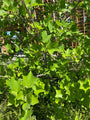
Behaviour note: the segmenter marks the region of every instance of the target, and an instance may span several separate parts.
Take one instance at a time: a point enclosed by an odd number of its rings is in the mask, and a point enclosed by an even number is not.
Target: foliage
[[[73,15],[77,16],[76,12],[73,12],[76,8],[81,7],[86,10],[89,16],[89,1],[85,0],[78,3],[74,1],[72,5],[68,0],[65,4],[65,0],[59,0],[55,3],[48,3],[42,4],[41,0],[0,0],[0,36],[4,38],[5,41],[2,45],[2,41],[0,41],[1,46],[5,45],[8,50],[8,54],[0,54],[0,113],[1,119],[8,120],[12,119],[19,120],[70,120],[86,120],[90,119],[89,115],[90,105],[90,69],[89,65],[90,45],[89,43],[90,37],[89,35],[84,36],[84,34],[79,31],[75,21],[71,18],[71,22],[67,22],[65,14]],[[71,42],[75,43],[79,42],[79,45],[74,48],[71,46]],[[57,14],[56,21],[54,21],[52,16],[55,12]],[[37,20],[35,15],[34,10],[36,9],[39,14],[37,16]],[[4,103],[5,108],[1,113],[1,110]],[[11,31],[10,34],[7,34],[7,31]]]

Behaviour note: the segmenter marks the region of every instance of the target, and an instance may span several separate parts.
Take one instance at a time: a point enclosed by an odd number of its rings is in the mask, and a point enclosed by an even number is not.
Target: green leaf
[[[63,44],[60,48],[59,45],[59,41],[55,41],[55,42],[50,41],[48,42],[46,47],[49,53],[49,54],[53,54],[55,51],[62,52],[63,51],[64,52],[63,48]]]
[[[37,95],[37,97],[39,93],[45,92],[45,90],[41,89],[37,90],[34,91],[35,95]]]
[[[65,53],[67,57],[70,56],[71,56],[71,50],[69,49],[68,48],[65,52]]]
[[[20,85],[20,80],[16,81],[18,80],[14,80],[16,79],[13,77],[11,79],[6,81],[7,86],[9,86],[12,92],[16,92],[20,91],[21,86]]]
[[[90,79],[85,79],[84,81],[80,80],[78,82],[80,85],[80,89],[84,90],[86,94],[86,92],[90,89]]]
[[[32,94],[31,101],[31,105],[35,105],[35,104],[39,103],[39,102],[38,98],[33,95]]]
[[[31,0],[24,0],[27,7],[27,4],[30,4]]]
[[[38,78],[34,77],[31,71],[30,71],[28,75],[27,76],[23,76],[23,80],[22,83],[23,81],[23,86],[27,88],[31,88],[35,87],[35,85],[37,82]]]
[[[39,6],[43,6],[44,4],[33,3],[32,5],[31,3],[31,7]]]
[[[42,39],[44,43],[50,42],[49,41],[51,37],[51,35],[49,35],[48,36],[47,31],[43,31],[42,34]]]
[[[48,26],[50,33],[54,32],[53,31],[53,26],[51,22],[50,23],[49,21]]]
[[[64,44],[62,44],[59,48],[60,52],[62,52],[63,54],[64,50]]]
[[[38,22],[34,22],[36,28],[40,29],[39,30],[43,29],[42,26],[40,26]]]
[[[53,71],[56,71],[58,67],[58,64],[54,63],[53,66],[52,66],[49,68]]]
[[[4,93],[0,91],[0,94],[2,94]]]
[[[56,49],[56,52],[59,48],[58,47],[58,43],[60,42],[56,41],[55,42],[53,41],[48,41],[47,46],[46,45],[47,49]]]
[[[32,89],[31,91],[30,89],[29,92],[26,96],[26,101],[29,103],[31,103],[31,97],[33,93]]]
[[[56,20],[56,24],[59,26],[62,26],[62,23],[58,20]]]
[[[8,106],[15,104],[15,96],[11,94],[9,94],[8,97]]]
[[[65,7],[65,0],[60,0],[60,7],[63,8]]]
[[[79,120],[78,114],[77,116],[76,114],[75,120]]]
[[[32,109],[28,109],[30,110],[25,110],[25,112],[24,117],[23,117],[18,120],[31,120],[31,116],[33,112],[32,113]]]
[[[61,90],[56,90],[56,96],[54,97],[59,98],[57,97],[62,98],[62,95]]]
[[[11,49],[11,45],[9,44],[8,43],[5,47],[9,50],[8,51]]]
[[[31,0],[24,0],[25,3],[27,8],[30,8],[30,4]]]
[[[55,49],[48,49],[49,54],[52,54],[56,51],[58,50],[54,48]]]
[[[10,15],[9,13],[9,17],[12,18],[15,16],[11,14]]]
[[[6,15],[8,12],[2,9],[0,9],[0,16]]]
[[[31,7],[33,7],[33,6],[36,2],[36,0],[31,0]]]
[[[30,104],[28,103],[24,103],[22,107],[23,110],[26,110],[30,108]]]
[[[16,99],[19,100],[24,100],[24,96],[22,91],[21,91],[17,94]]]
[[[3,0],[4,5],[9,6],[10,6],[11,2],[11,0]],[[13,1],[14,0],[12,0],[12,1]]]
[[[41,3],[37,3],[36,0],[31,0],[31,7],[38,6],[42,6],[45,5]]]

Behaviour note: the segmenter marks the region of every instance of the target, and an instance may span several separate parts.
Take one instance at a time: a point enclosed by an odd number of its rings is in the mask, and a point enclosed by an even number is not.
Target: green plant
[[[61,1],[57,0],[57,3],[53,3],[51,4],[47,3],[43,4],[40,0],[2,0],[0,3],[0,25],[1,27],[0,34],[5,40],[4,44],[0,43],[1,46],[5,45],[8,50],[8,55],[2,54],[0,56],[0,95],[1,93],[0,100],[1,105],[0,107],[4,112],[0,112],[1,117],[2,115],[2,120],[6,119],[24,120],[66,120],[70,119],[81,120],[86,120],[90,119],[89,117],[90,101],[90,76],[89,57],[90,53],[89,52],[90,48],[89,41],[90,38],[89,35],[84,36],[84,34],[79,32],[76,24],[73,18],[70,23],[65,20],[65,14],[67,13],[73,15],[73,8],[80,7],[84,8],[89,15],[89,8],[84,6],[84,1],[88,7],[89,1],[85,0],[79,3],[75,2],[72,5],[69,1],[65,3],[65,0]],[[34,12],[35,8],[39,13],[41,8],[42,13],[37,19],[37,21],[34,20],[35,16]],[[71,42],[75,42],[75,43],[79,42],[79,45],[74,48],[71,46]],[[53,22],[52,14],[56,13],[57,15],[56,21]],[[12,29],[10,35],[7,34],[8,29]],[[7,100],[5,105],[3,108],[3,101]],[[77,16],[77,14],[74,15]]]

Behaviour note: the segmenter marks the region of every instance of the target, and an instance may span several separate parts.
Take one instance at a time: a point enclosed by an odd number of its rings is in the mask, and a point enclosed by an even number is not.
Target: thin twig
[[[30,18],[32,19],[31,14],[26,6],[25,2],[23,1],[25,0],[22,0],[22,2],[26,9]]]
[[[71,11],[71,13],[75,11],[76,8],[81,1],[79,0],[78,0],[77,4],[75,6]],[[70,17],[70,14],[68,14],[66,20]]]
[[[31,14],[28,9],[24,1],[25,0],[22,0],[22,3],[25,7],[30,18],[32,22],[34,27],[35,27],[34,23],[32,19]]]
[[[38,74],[40,75],[36,75],[36,77],[42,77],[48,75],[46,74]]]
[[[78,5],[81,1],[82,0],[78,0],[78,1],[73,10],[71,11],[74,11]]]
[[[0,78],[9,78],[11,77],[4,76],[0,76]]]

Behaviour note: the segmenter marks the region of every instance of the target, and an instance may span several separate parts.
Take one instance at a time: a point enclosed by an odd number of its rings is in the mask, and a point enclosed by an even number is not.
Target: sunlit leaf
[[[30,104],[28,103],[24,103],[22,107],[23,110],[26,110],[30,108]]]
[[[11,2],[11,0],[3,0],[3,3],[8,6],[10,6]],[[14,0],[12,0],[12,1],[13,1]]]
[[[35,95],[39,96],[37,95],[40,93],[44,93],[46,91],[42,89],[38,89],[40,90],[36,90],[34,91]]]
[[[23,81],[23,86],[27,88],[33,88],[37,82],[38,78],[33,76],[32,72],[30,71],[28,75],[27,76],[23,76],[23,80],[22,83]]]
[[[24,100],[24,96],[22,91],[21,91],[17,94],[16,99],[19,100]]]
[[[20,80],[15,80],[15,78],[13,76],[11,79],[6,81],[6,84],[10,87],[11,91],[17,92],[20,91],[21,86],[20,85]]]
[[[50,33],[54,32],[53,31],[53,26],[51,22],[50,23],[49,21],[48,26]]]
[[[0,15],[2,16],[7,14],[8,12],[2,9],[0,9]]]
[[[79,120],[79,118],[77,114],[75,117],[75,120]]]
[[[39,102],[38,98],[33,95],[32,94],[31,101],[31,105],[35,105],[35,104],[39,103]]]
[[[56,96],[54,97],[58,98],[62,98],[63,95],[62,94],[61,90],[56,90]]]
[[[43,31],[42,34],[42,39],[44,43],[50,42],[49,41],[51,37],[51,35],[49,35],[48,36],[47,31]]]

